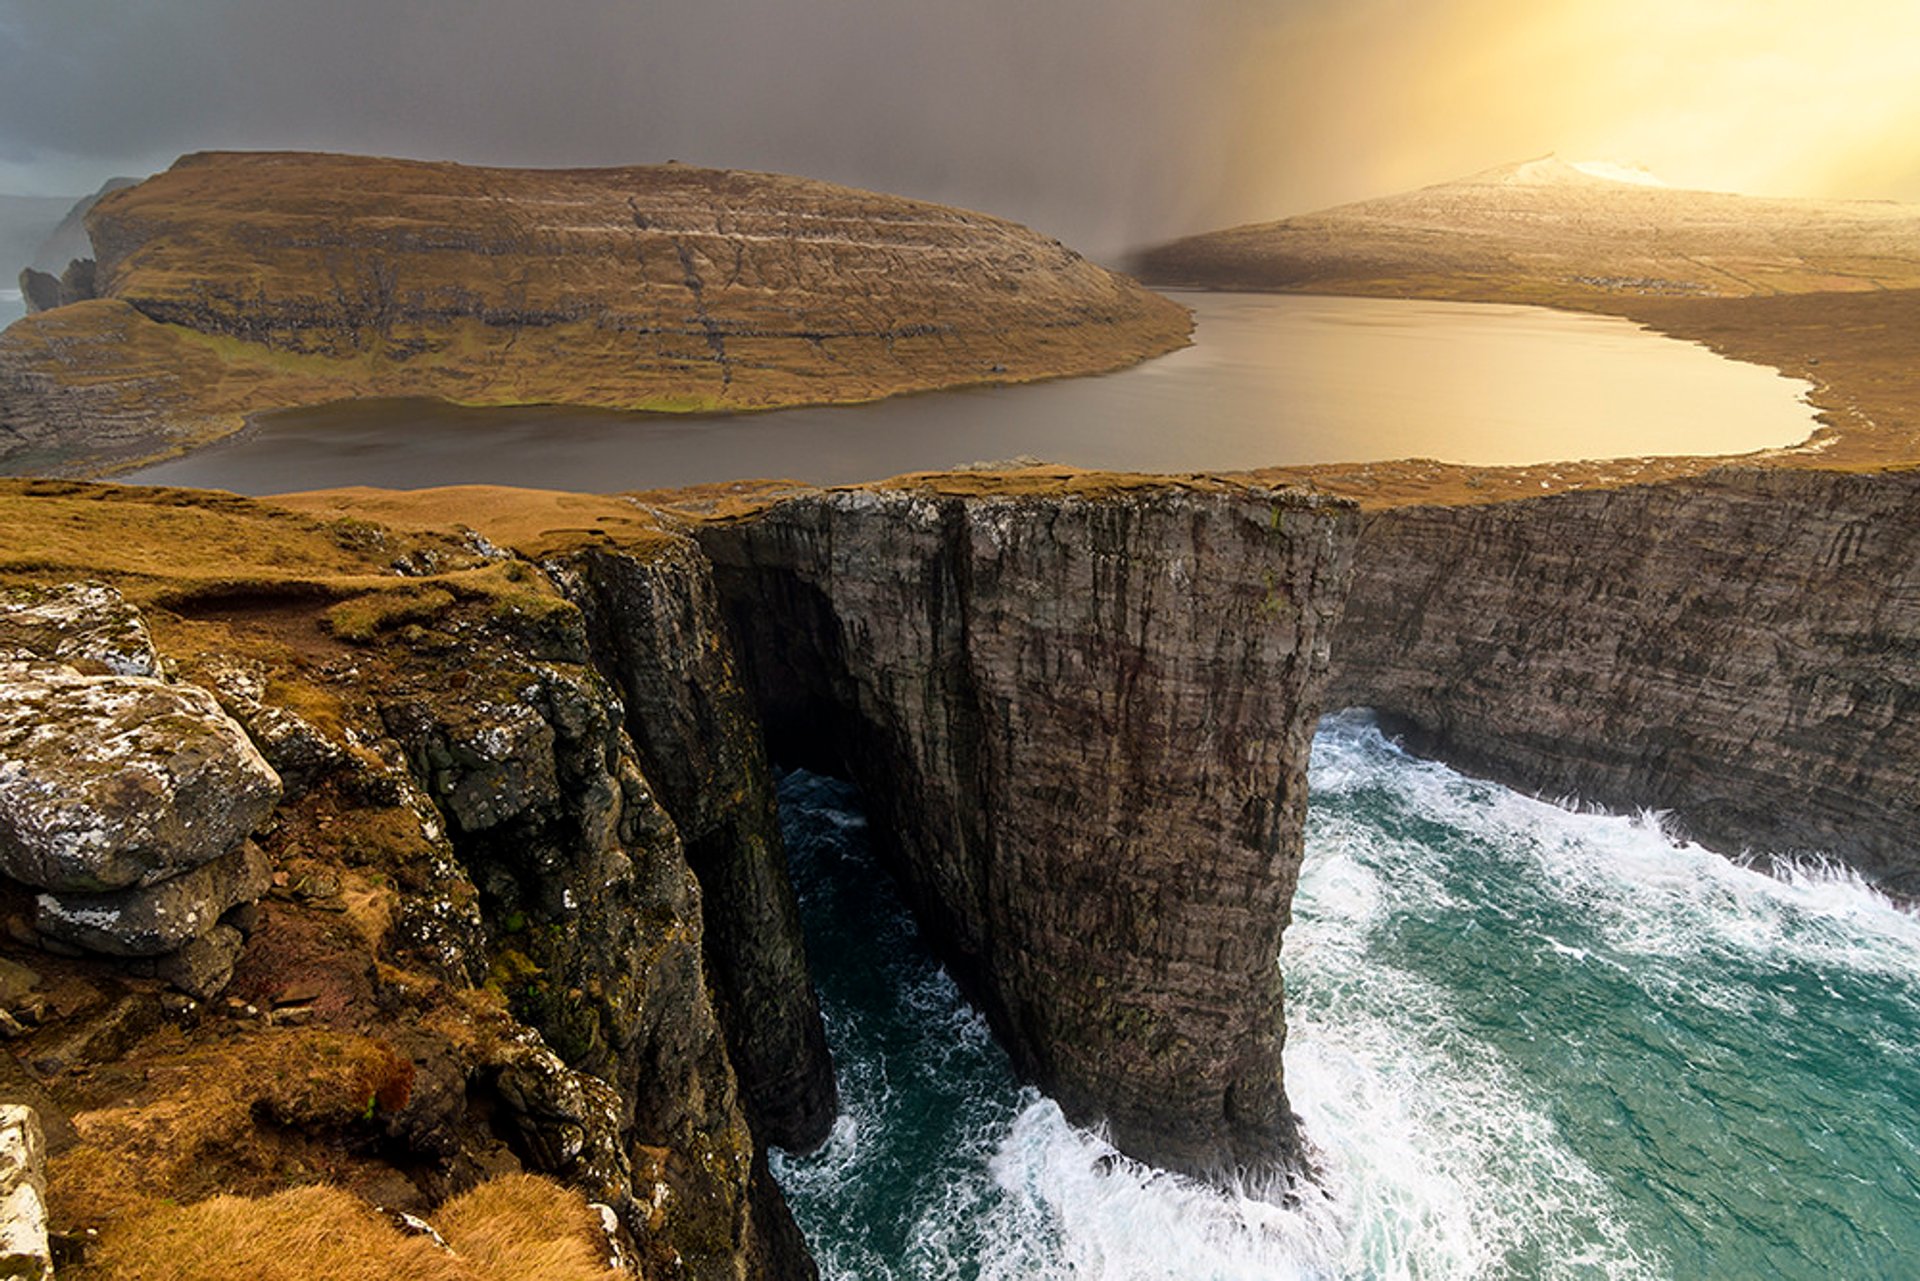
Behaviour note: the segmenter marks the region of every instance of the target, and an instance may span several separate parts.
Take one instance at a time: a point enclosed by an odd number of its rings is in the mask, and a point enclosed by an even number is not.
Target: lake
[[[572,408],[466,409],[431,401],[354,402],[267,415],[235,438],[124,478],[257,494],[352,485],[401,488],[482,482],[603,492],[777,476],[830,485],[1021,456],[1102,469],[1180,472],[1421,457],[1482,466],[1662,454],[1729,454],[1799,443],[1815,426],[1804,383],[1639,328],[1626,320],[1519,306],[1274,295],[1182,292],[1198,319],[1194,346],[1116,373],[1013,387],[975,388],[898,397],[877,403],[715,416],[640,415]]]

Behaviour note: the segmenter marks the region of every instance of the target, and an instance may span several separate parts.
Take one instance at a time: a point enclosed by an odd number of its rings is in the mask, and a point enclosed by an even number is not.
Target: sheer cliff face
[[[598,547],[547,560],[548,571],[586,614],[599,667],[617,682],[641,761],[676,820],[690,862],[715,910],[705,920],[707,952],[724,1009],[733,1063],[759,1140],[794,1150],[810,1150],[827,1138],[837,1111],[837,1093],[777,820],[771,776],[748,692],[739,678],[709,566],[692,541],[683,538],[642,556]]]
[[[99,263],[90,298],[18,321],[0,343],[0,470],[96,470],[189,447],[238,428],[247,413],[366,396],[433,396],[470,404],[576,404],[618,409],[721,410],[871,399],[899,392],[1113,369],[1185,344],[1191,323],[1185,309],[1023,227],[990,216],[796,178],[675,166],[537,172],[294,152],[189,155],[164,174],[103,198],[87,216]]]
[[[1575,493],[1483,507],[1414,507],[1369,514],[1361,537],[1354,588],[1336,643],[1330,705],[1367,704],[1407,720],[1417,746],[1536,791],[1626,808],[1666,808],[1689,834],[1728,852],[1828,851],[1908,894],[1920,892],[1920,860],[1913,843],[1912,769],[1920,744],[1920,477],[1909,470],[1868,475],[1729,467],[1683,483]]]
[[[1281,979],[1276,960],[1299,865],[1306,764],[1332,628],[1349,563],[1352,517],[1345,507],[1274,491],[1188,492],[1167,485],[1095,496],[862,491],[798,497],[737,523],[701,528],[779,755],[846,770],[862,785],[918,916],[1024,1071],[1081,1122],[1106,1121],[1123,1151],[1162,1165],[1203,1174],[1293,1161],[1298,1145],[1281,1083]]]

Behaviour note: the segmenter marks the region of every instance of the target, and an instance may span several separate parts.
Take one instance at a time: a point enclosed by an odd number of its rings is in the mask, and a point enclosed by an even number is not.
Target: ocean
[[[846,1108],[822,1152],[773,1164],[828,1278],[1068,1278],[1267,1281],[1295,1278],[1880,1278],[1920,1271],[1920,923],[1841,870],[1803,866],[1772,877],[1668,837],[1655,817],[1585,813],[1549,804],[1406,755],[1360,712],[1325,719],[1314,743],[1306,862],[1282,961],[1288,984],[1287,1086],[1323,1172],[1287,1199],[1271,1188],[1222,1193],[1123,1159],[1012,1075],[1005,1057],[927,950],[869,850],[857,792],[837,781],[795,772],[781,783],[782,814]]]

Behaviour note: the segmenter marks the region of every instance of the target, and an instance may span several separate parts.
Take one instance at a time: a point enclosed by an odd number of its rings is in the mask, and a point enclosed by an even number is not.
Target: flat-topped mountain
[[[288,153],[217,153],[188,156],[160,176],[102,198],[86,219],[97,257],[91,294],[22,321],[0,338],[0,471],[107,470],[191,447],[236,429],[251,412],[367,396],[434,396],[469,404],[565,403],[621,409],[717,411],[870,399],[904,391],[1108,370],[1183,345],[1190,327],[1186,311],[1025,227],[982,214],[790,177],[669,165],[597,170],[515,170],[349,156]]]
[[[1408,192],[1274,221],[1193,236],[1147,250],[1135,260],[1141,278],[1159,284],[1544,302],[1575,306],[1620,294],[1729,297],[1920,286],[1920,207],[1889,202],[1761,198],[1666,187],[1642,172],[1545,157]]]

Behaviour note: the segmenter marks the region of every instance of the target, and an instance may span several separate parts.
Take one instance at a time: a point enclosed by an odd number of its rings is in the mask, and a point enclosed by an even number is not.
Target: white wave
[[[1460,1025],[1447,992],[1383,962],[1369,944],[1386,888],[1356,894],[1355,882],[1376,876],[1356,854],[1355,842],[1383,838],[1360,829],[1321,824],[1296,898],[1298,918],[1288,938],[1289,1034],[1286,1061],[1289,1094],[1324,1162],[1327,1192],[1347,1225],[1336,1274],[1375,1281],[1520,1275],[1640,1278],[1659,1275],[1658,1263],[1638,1252],[1602,1178],[1580,1159],[1557,1131],[1546,1102],[1532,1097],[1494,1051]],[[1419,895],[1424,887],[1395,883],[1392,896]],[[1509,1261],[1516,1254],[1534,1259],[1516,1269]],[[1356,902],[1368,910],[1348,915]]]
[[[18,303],[23,301],[23,294],[21,290],[0,288],[0,302],[9,303]]]
[[[1657,814],[1615,815],[1568,808],[1461,775],[1443,765],[1410,757],[1388,741],[1363,713],[1327,718],[1313,748],[1312,782],[1316,795],[1332,796],[1372,787],[1395,795],[1407,809],[1527,859],[1530,873],[1623,955],[1681,958],[1733,954],[1775,958],[1905,978],[1920,964],[1920,917],[1898,907],[1854,872],[1826,862],[1780,860],[1766,873],[1668,835]]]
[[[1305,1203],[1285,1206],[1281,1190],[1226,1193],[1126,1159],[1098,1136],[1070,1125],[1056,1104],[1036,1095],[1015,1121],[990,1163],[998,1185],[1005,1194],[987,1234],[992,1264],[982,1277],[1115,1281],[1292,1281],[1335,1276],[1341,1229],[1336,1209],[1317,1189],[1307,1189]]]
[[[1368,804],[1316,804],[1285,962],[1289,989],[1288,1088],[1324,1177],[1297,1197],[1218,1191],[1122,1158],[1099,1136],[1071,1126],[1054,1103],[1026,1089],[1010,1114],[1003,1102],[969,1101],[964,1174],[913,1211],[910,1257],[882,1259],[855,1243],[820,1261],[831,1281],[977,1277],[984,1281],[1427,1281],[1460,1278],[1650,1278],[1667,1274],[1667,1263],[1642,1244],[1604,1173],[1590,1167],[1558,1128],[1555,1106],[1456,1010],[1456,995],[1393,962],[1379,943],[1408,903],[1444,920],[1451,911],[1513,912],[1512,938],[1560,965],[1603,966],[1649,989],[1669,983],[1708,1009],[1743,1010],[1778,997],[1720,977],[1715,958],[1775,958],[1824,975],[1920,971],[1920,920],[1894,907],[1857,877],[1822,865],[1786,865],[1772,877],[1668,837],[1656,815],[1612,816],[1552,805],[1405,755],[1363,715],[1328,717],[1315,741],[1311,778],[1317,801],[1379,801],[1397,820],[1377,822]],[[946,1046],[894,1083],[875,1064],[841,1062],[847,1109],[821,1157],[774,1164],[788,1190],[823,1193],[882,1176],[872,1165],[887,1111],[988,1033],[942,971],[910,979],[904,1000]],[[1458,838],[1486,849],[1497,873],[1549,897],[1556,910],[1530,918],[1462,885],[1447,845]]]

